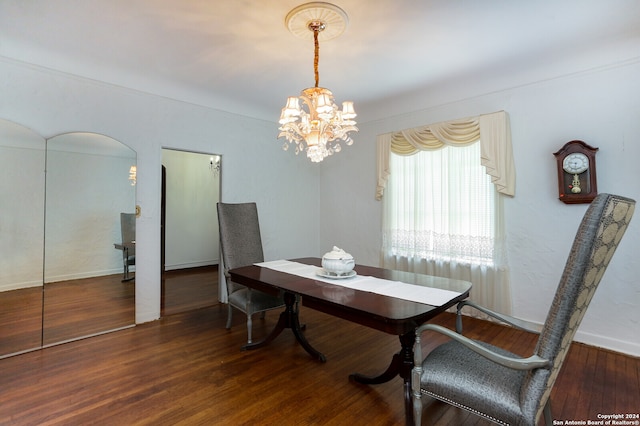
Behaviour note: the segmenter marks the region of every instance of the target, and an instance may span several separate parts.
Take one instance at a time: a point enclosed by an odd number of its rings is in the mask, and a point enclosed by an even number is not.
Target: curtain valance
[[[464,146],[480,141],[481,149],[481,163],[486,169],[487,174],[491,176],[492,181],[500,193],[511,196],[515,195],[515,170],[508,117],[505,111],[499,111],[494,113],[422,126],[410,129],[379,135],[377,139],[378,154],[376,200],[382,198],[389,174],[389,158],[390,152],[400,155],[412,155],[421,150],[430,150],[441,149],[444,145],[455,146]]]

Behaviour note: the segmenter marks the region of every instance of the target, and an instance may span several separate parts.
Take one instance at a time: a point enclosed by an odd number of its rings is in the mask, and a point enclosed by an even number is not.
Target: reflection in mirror
[[[42,278],[44,223],[44,182],[45,142],[43,138],[30,130],[14,123],[0,119],[0,168],[2,175],[0,182],[0,357],[41,347],[42,307]]]
[[[134,280],[123,281],[123,251],[114,247],[122,244],[120,213],[135,213],[135,180],[129,172],[136,166],[136,153],[132,150],[114,139],[94,133],[68,133],[49,139],[46,144],[46,195],[45,218],[43,346],[93,335],[133,325],[135,321]],[[129,264],[129,273],[134,275],[135,266]]]

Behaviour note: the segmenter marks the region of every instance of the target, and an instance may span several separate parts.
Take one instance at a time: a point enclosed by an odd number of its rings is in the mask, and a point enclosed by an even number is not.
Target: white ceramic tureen
[[[355,265],[354,258],[343,250],[334,246],[333,249],[322,257],[322,268],[327,272],[331,274],[341,275],[345,275],[351,272]]]

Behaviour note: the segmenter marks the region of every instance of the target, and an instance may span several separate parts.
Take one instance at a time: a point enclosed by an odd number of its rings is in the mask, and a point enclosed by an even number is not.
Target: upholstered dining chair
[[[224,266],[224,272],[227,286],[228,302],[227,330],[231,327],[233,311],[234,307],[247,315],[247,322],[248,344],[252,343],[252,314],[257,313],[263,313],[269,310],[284,307],[284,300],[282,296],[275,296],[239,285],[231,281],[228,271],[234,268],[245,266],[264,261],[264,257],[256,202],[235,204],[221,203],[217,204],[220,240],[221,245],[220,249]]]
[[[575,334],[607,266],[631,219],[635,206],[635,200],[609,194],[601,194],[596,197],[587,210],[580,224],[554,298],[532,355],[525,359],[489,344],[469,339],[462,335],[461,309],[468,306],[515,327],[525,329],[524,322],[495,312],[466,301],[459,304],[456,322],[456,333],[442,326],[426,324],[417,329],[414,351],[415,363],[412,372],[412,385],[414,420],[417,425],[421,425],[422,397],[428,396],[476,414],[498,424],[507,425],[536,425],[543,412],[546,426],[552,426],[550,394]],[[423,359],[420,336],[427,331],[442,333],[452,339],[433,350]]]
[[[136,257],[135,249],[136,229],[136,217],[135,213],[120,213],[121,237],[121,244],[115,244],[116,249],[122,250],[123,270],[123,282],[133,280],[134,278],[130,273],[130,266],[134,266]]]

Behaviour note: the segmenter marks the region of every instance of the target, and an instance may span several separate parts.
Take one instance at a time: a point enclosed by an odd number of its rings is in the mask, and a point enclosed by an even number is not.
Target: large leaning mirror
[[[44,186],[45,142],[43,138],[34,132],[18,124],[0,119],[0,170],[2,174],[0,181],[0,357],[27,351],[41,346],[44,215]]]
[[[60,135],[46,141],[46,178],[44,276],[43,346],[90,336],[135,325],[135,237],[127,237],[127,241],[123,241],[123,235],[131,231],[123,231],[125,225],[135,228],[135,195],[136,153],[125,145],[109,137],[97,134],[80,132]]]

